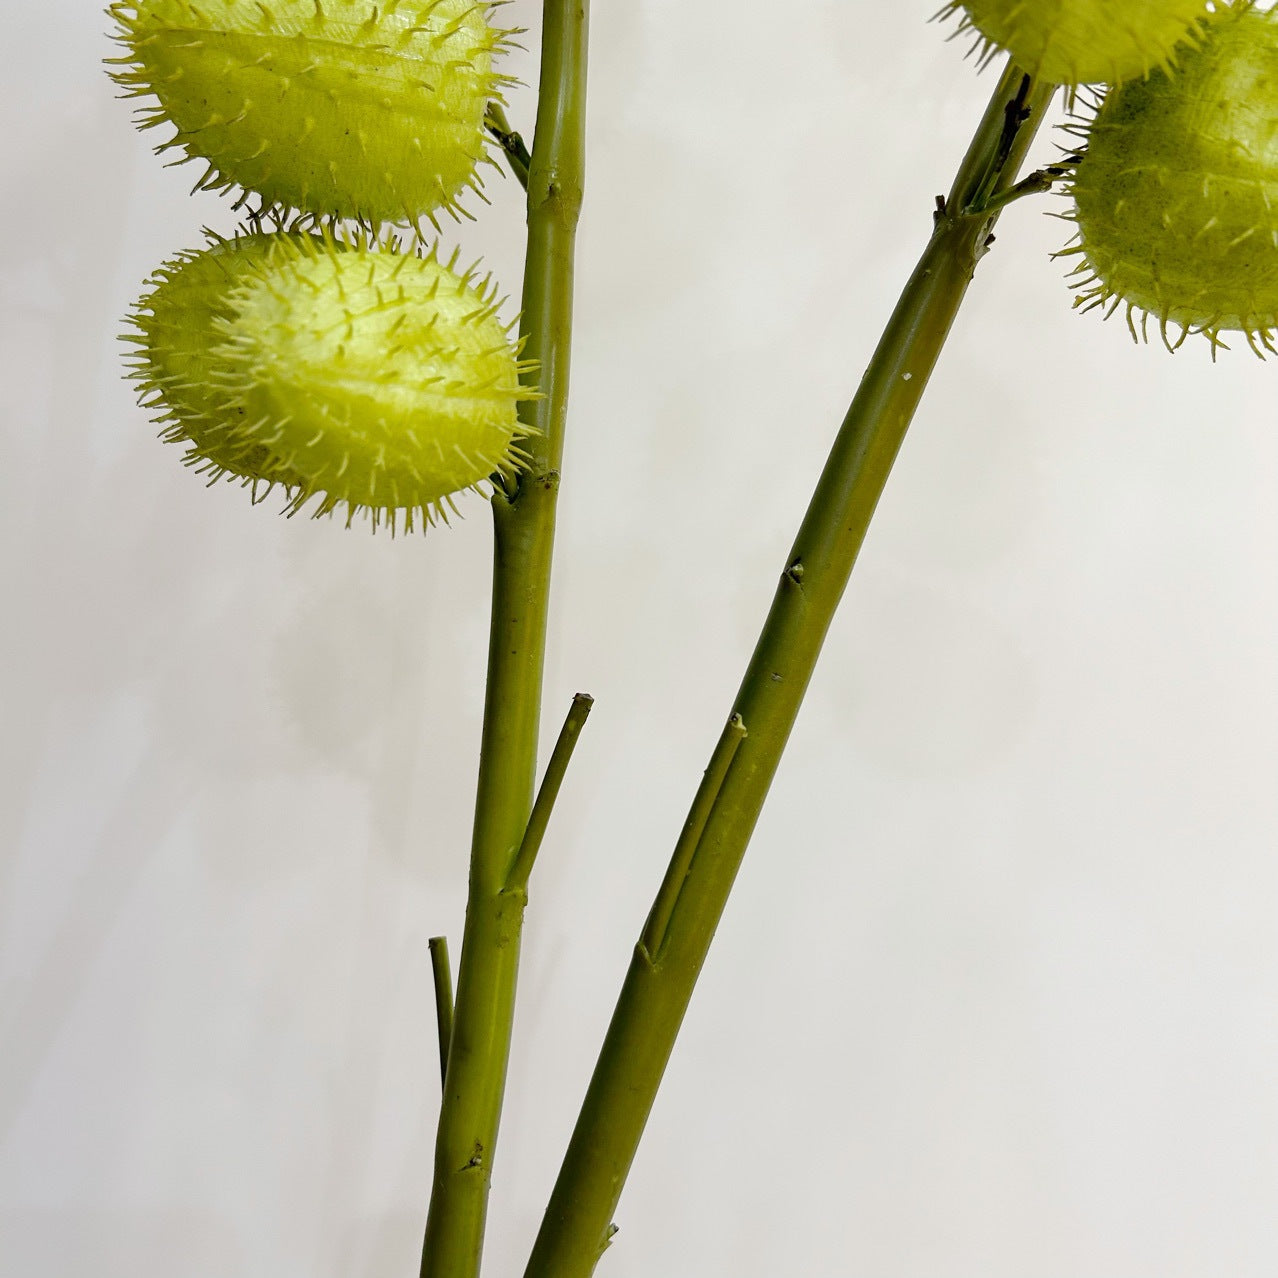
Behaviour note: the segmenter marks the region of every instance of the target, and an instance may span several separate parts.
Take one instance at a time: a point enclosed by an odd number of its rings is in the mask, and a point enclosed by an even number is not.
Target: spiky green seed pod
[[[1207,14],[1208,0],[951,0],[944,12],[960,14],[962,28],[977,32],[985,54],[999,48],[1007,50],[1016,63],[1033,76],[1067,85],[1103,83],[1115,84],[1144,76],[1156,67],[1166,67],[1184,41],[1192,41],[1199,21]]]
[[[159,105],[141,113],[140,127],[171,123],[176,135],[160,147],[208,164],[196,189],[240,189],[260,195],[265,207],[376,223],[417,221],[442,209],[457,212],[460,193],[482,185],[476,168],[488,158],[484,119],[489,100],[499,101],[507,79],[491,68],[511,33],[490,25],[491,0],[129,0],[120,0],[109,9],[126,52],[113,76],[129,95],[153,97]]]
[[[1245,2],[1213,14],[1201,45],[1183,54],[1174,73],[1157,72],[1109,92],[1085,132],[1086,147],[1071,184],[1080,243],[1065,253],[1080,254],[1077,305],[1087,310],[1106,306],[1108,314],[1125,303],[1133,334],[1153,316],[1166,340],[1169,326],[1206,335],[1218,346],[1221,331],[1242,331],[1256,351],[1273,350],[1273,332],[1278,323],[1278,11],[1262,11]]]
[[[205,250],[183,254],[158,269],[148,282],[150,286],[129,317],[130,329],[124,339],[136,347],[131,375],[138,384],[143,405],[156,409],[164,440],[187,446],[184,462],[214,482],[223,476],[270,489],[276,482],[295,490],[305,485],[303,477],[285,467],[268,449],[244,430],[244,406],[223,401],[214,391],[216,364],[212,357],[214,325],[231,316],[230,296],[248,272],[260,269],[281,241],[277,235],[253,234],[230,240],[217,240]]]
[[[527,369],[497,314],[495,291],[489,279],[477,280],[474,269],[459,275],[435,255],[403,250],[391,239],[380,244],[292,234],[275,236],[264,252],[257,237],[216,246],[161,273],[162,284],[144,301],[149,313],[175,317],[165,331],[181,330],[175,348],[207,352],[197,361],[175,358],[170,348],[155,352],[137,376],[193,439],[189,423],[230,422],[236,448],[256,447],[265,462],[261,479],[290,484],[294,511],[318,495],[316,516],[345,505],[349,520],[362,509],[376,526],[422,526],[454,509],[453,498],[496,475],[510,476],[523,458],[518,442],[528,433],[517,417],[517,402],[535,397],[519,380]],[[224,293],[183,308],[199,286],[231,254],[237,258]],[[241,451],[238,474],[248,470]]]

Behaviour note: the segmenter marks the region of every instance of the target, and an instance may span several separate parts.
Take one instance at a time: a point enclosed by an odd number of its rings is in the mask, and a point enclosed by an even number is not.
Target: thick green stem
[[[907,285],[846,417],[779,582],[778,590],[733,708],[734,748],[691,856],[682,843],[644,934],[660,933],[660,951],[638,944],[526,1273],[526,1278],[589,1278],[610,1238],[612,1217],[689,1000],[829,627],[897,453],[998,216],[986,206],[1012,184],[1053,89],[1033,86],[1017,69],[1008,67],[974,139],[949,199],[938,201],[932,238]],[[672,880],[679,885],[673,905],[668,898]]]
[[[512,863],[523,839],[533,801],[557,493],[566,414],[572,319],[574,242],[583,189],[587,27],[587,0],[545,0],[537,123],[528,184],[528,246],[522,305],[523,354],[538,365],[535,377],[545,397],[525,405],[526,420],[537,432],[526,442],[531,461],[509,489],[494,494],[494,580],[487,687],[467,905],[451,1039],[436,1142],[434,1177],[421,1264],[422,1278],[475,1278],[479,1271],[492,1166],[509,1057],[525,889],[508,885]]]

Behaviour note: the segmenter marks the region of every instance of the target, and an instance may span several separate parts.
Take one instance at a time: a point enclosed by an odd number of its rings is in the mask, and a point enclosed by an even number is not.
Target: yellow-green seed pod
[[[1108,92],[1086,132],[1086,147],[1071,184],[1080,243],[1065,253],[1081,254],[1076,304],[1086,310],[1104,306],[1109,314],[1124,304],[1134,333],[1152,315],[1167,341],[1168,326],[1205,334],[1218,346],[1221,331],[1242,331],[1256,351],[1273,350],[1272,337],[1278,322],[1278,13],[1239,3],[1214,14],[1200,46],[1183,54],[1174,73],[1157,72]]]
[[[414,223],[442,208],[454,212],[463,189],[482,185],[476,167],[488,158],[483,116],[509,79],[493,72],[492,63],[511,33],[490,25],[488,0],[122,0],[109,9],[125,52],[113,77],[133,96],[153,97],[159,105],[141,113],[141,127],[171,123],[176,135],[162,146],[208,164],[197,189],[240,189],[259,195],[265,207],[375,223]]]
[[[224,476],[269,489],[277,482],[293,490],[304,485],[303,477],[291,471],[243,429],[245,407],[222,398],[215,385],[217,368],[212,356],[214,322],[231,317],[230,294],[247,273],[261,268],[282,239],[269,234],[250,234],[230,240],[217,240],[204,250],[183,254],[158,269],[147,283],[151,286],[129,315],[130,329],[123,339],[135,345],[132,374],[145,406],[155,408],[163,426],[162,439],[187,446],[184,462],[214,481]]]
[[[477,283],[473,270],[460,277],[435,257],[363,247],[315,253],[303,239],[301,252],[273,257],[269,270],[235,289],[230,317],[217,323],[224,384],[246,408],[255,436],[334,505],[430,515],[454,494],[474,488],[494,472],[510,474],[518,464],[517,439],[524,433],[517,416],[517,402],[530,396],[521,383],[516,350],[497,315],[497,303],[489,280]]]
[[[1145,76],[1154,68],[1167,66],[1182,45],[1194,39],[1198,23],[1207,13],[1209,0],[951,0],[944,12],[960,14],[963,28],[976,31],[987,54],[997,48],[1007,50],[1017,64],[1035,77],[1067,85],[1118,83]]]
[[[200,360],[175,359],[166,349],[152,355],[140,379],[191,439],[190,420],[231,422],[236,446],[267,460],[261,478],[290,485],[293,511],[317,497],[316,516],[345,505],[349,520],[362,509],[374,524],[410,529],[453,511],[456,494],[480,488],[494,475],[510,477],[523,457],[518,442],[528,433],[517,417],[518,402],[536,396],[520,382],[528,368],[499,318],[493,286],[470,271],[460,275],[430,252],[403,251],[394,241],[341,243],[331,236],[278,235],[264,252],[254,236],[243,242],[225,292],[186,311],[180,350],[206,349]],[[229,250],[219,245],[161,274],[181,287],[192,270],[206,276]],[[167,296],[164,282],[145,302],[151,313],[176,314],[195,290]],[[237,474],[248,470],[241,451]]]

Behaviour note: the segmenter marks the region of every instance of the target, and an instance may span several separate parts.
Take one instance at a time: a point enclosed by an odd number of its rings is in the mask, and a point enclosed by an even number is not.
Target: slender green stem
[[[1073,155],[1065,162],[1045,167],[1030,174],[1015,185],[984,200],[979,209],[972,209],[973,213],[989,213],[1006,208],[1010,204],[1024,197],[1049,192],[1057,182],[1069,178],[1073,168],[1080,160],[1081,156]]]
[[[1008,67],[974,139],[949,197],[939,201],[932,237],[907,285],[846,417],[806,514],[733,709],[746,728],[715,795],[669,914],[659,955],[638,944],[526,1272],[526,1278],[589,1278],[609,1240],[612,1216],[696,981],[839,600],[842,596],[888,474],[981,255],[987,250],[996,213],[972,213],[979,200],[1011,187],[1054,86],[1033,86],[1017,69]]]
[[[557,797],[582,729],[594,703],[593,697],[578,692],[574,697],[549,761],[518,851],[512,864],[506,886],[508,890],[526,890],[531,872],[542,843]]]
[[[485,126],[489,134],[498,142],[506,156],[510,169],[526,192],[528,188],[531,158],[521,135],[512,130],[507,120],[503,106],[496,102],[491,102],[486,110]]]
[[[435,999],[441,1074],[441,1081],[446,1080],[448,1053],[452,1034],[453,1012],[453,991],[451,970],[446,937],[431,937],[428,943],[431,957]]]
[[[528,244],[522,307],[524,355],[538,364],[537,380],[544,397],[522,406],[534,433],[526,444],[531,460],[515,481],[494,495],[494,578],[487,687],[466,918],[459,967],[454,1023],[436,1140],[434,1176],[421,1265],[422,1278],[475,1278],[479,1270],[490,1181],[509,1056],[525,891],[507,889],[511,867],[525,832],[533,800],[557,496],[567,406],[572,318],[574,243],[583,190],[587,30],[587,0],[544,0],[539,101],[529,181]]]

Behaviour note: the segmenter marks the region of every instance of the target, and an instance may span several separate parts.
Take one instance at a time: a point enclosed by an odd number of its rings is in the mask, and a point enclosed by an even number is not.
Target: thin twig
[[[1014,185],[984,199],[983,203],[970,205],[961,211],[967,216],[981,216],[1005,209],[1009,205],[1024,197],[1048,192],[1059,182],[1071,176],[1073,169],[1082,158],[1078,155],[1071,155],[1064,161],[1035,171]]]
[[[428,941],[431,958],[434,987],[441,1073],[441,1083],[446,1082],[448,1057],[452,1035],[453,1015],[453,994],[451,970],[446,937],[437,935]]]
[[[508,891],[526,891],[533,866],[541,845],[567,769],[582,729],[595,701],[589,694],[577,693],[574,697],[550,758],[519,849],[512,864],[506,887]]]
[[[511,129],[501,103],[489,102],[484,123],[488,132],[501,146],[513,174],[524,190],[528,189],[531,156],[521,135]]]

